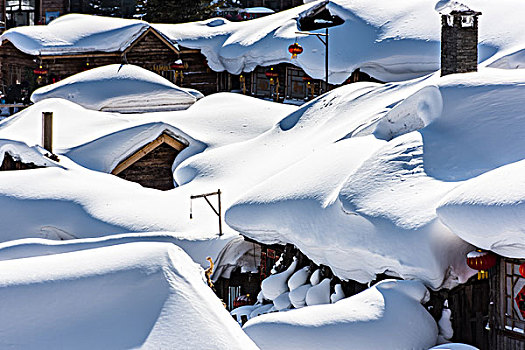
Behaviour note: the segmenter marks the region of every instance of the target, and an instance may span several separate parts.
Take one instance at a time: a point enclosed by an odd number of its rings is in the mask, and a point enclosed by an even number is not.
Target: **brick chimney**
[[[482,13],[466,9],[454,10],[446,14],[441,13],[442,22],[441,41],[441,76],[457,73],[476,72],[477,68],[478,51],[477,47],[478,41],[478,17]]]

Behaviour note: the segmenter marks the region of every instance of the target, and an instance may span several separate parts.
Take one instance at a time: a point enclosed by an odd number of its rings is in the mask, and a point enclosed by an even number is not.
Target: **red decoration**
[[[297,57],[297,55],[302,53],[303,52],[303,48],[297,43],[294,43],[288,47],[288,51],[292,54],[292,59],[298,58]]]
[[[39,75],[46,75],[48,72],[48,70],[40,68],[41,69],[34,69],[34,74]]]
[[[521,276],[525,278],[525,263],[521,264],[519,268],[519,272],[521,275]]]
[[[484,270],[488,270],[493,267],[496,263],[497,258],[495,254],[485,251],[486,252],[473,251],[467,254],[467,265],[471,268],[479,271]]]
[[[270,70],[265,72],[265,76],[268,78],[274,78],[278,77],[278,73],[274,71],[273,70],[273,69]]]
[[[236,308],[247,305],[251,305],[252,303],[252,301],[249,294],[247,295],[242,295],[235,298],[233,304],[233,308]]]
[[[172,63],[170,66],[171,69],[178,70],[184,69],[184,64],[181,62],[174,62],[176,63]]]

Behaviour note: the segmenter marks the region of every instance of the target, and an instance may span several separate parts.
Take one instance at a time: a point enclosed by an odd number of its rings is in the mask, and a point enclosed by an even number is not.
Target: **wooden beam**
[[[152,33],[156,36],[167,46],[173,51],[177,54],[179,54],[179,50],[171,43],[167,40],[153,28],[151,27],[150,27],[143,33],[129,46],[123,51],[123,55],[129,52],[132,48],[144,38],[147,34]]]
[[[111,171],[111,174],[115,175],[119,174],[142,158],[151,152],[159,146],[164,143],[165,143],[174,148],[179,152],[187,146],[172,137],[164,133],[161,134],[161,135],[151,142],[144,146],[120,163]]]
[[[48,60],[60,58],[83,58],[104,57],[120,57],[121,53],[116,52],[118,53],[101,53],[79,54],[75,54],[53,55],[46,55],[38,56],[43,60]]]

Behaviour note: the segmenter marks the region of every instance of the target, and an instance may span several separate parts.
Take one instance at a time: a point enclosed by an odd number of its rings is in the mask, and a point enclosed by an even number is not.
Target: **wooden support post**
[[[53,154],[52,148],[53,132],[52,122],[53,118],[53,112],[43,112],[43,139],[42,144],[43,142],[43,148],[45,149],[52,154]]]
[[[222,224],[221,215],[222,217],[221,208],[221,191],[219,188],[217,192],[218,196],[218,210],[219,228],[219,236],[222,236]]]

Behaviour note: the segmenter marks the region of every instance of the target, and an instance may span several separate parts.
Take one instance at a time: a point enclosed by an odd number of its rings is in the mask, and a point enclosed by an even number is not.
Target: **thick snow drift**
[[[478,73],[440,77],[436,75],[413,81],[376,87],[365,84],[355,84],[335,90],[303,107],[283,120],[278,127],[253,140],[252,150],[259,160],[266,154],[279,153],[279,159],[273,162],[279,169],[245,193],[226,213],[226,219],[230,226],[252,238],[265,243],[292,243],[317,263],[330,266],[338,277],[366,282],[383,272],[405,278],[422,280],[432,288],[449,287],[466,280],[473,273],[465,264],[465,254],[473,248],[460,239],[437,218],[436,209],[446,194],[465,181],[495,168],[525,158],[522,134],[525,127],[522,98],[525,76],[522,72],[485,69]]]
[[[215,280],[222,276],[229,277],[229,270],[237,266],[242,262],[245,269],[256,268],[253,264],[253,244],[246,242],[239,235],[224,235],[220,237],[208,237],[204,235],[187,234],[164,232],[133,233],[112,235],[100,238],[82,239],[74,239],[64,231],[59,230],[47,226],[43,231],[48,239],[31,238],[11,241],[0,243],[0,261],[58,254],[136,242],[166,242],[174,244],[181,248],[196,262],[200,264],[202,268],[209,268],[207,257],[212,257],[215,266],[213,276]],[[249,259],[242,259],[245,255]]]
[[[440,220],[464,240],[480,248],[493,251],[501,255],[513,258],[525,258],[525,161],[522,160],[485,173],[459,186],[444,198],[437,210]]]
[[[125,244],[67,253],[4,261],[0,261],[0,311],[1,347],[12,347],[29,349],[56,348],[92,349],[99,348],[126,349],[140,347],[144,348],[215,349],[256,349],[254,345],[238,326],[202,279],[202,270],[179,248],[167,243],[142,243]]]
[[[386,280],[356,295],[333,304],[315,306],[283,312],[262,315],[247,322],[243,329],[261,349],[346,349],[385,349],[427,349],[435,344],[437,336],[437,327],[435,321],[422,305],[428,299],[428,291],[421,283],[414,281],[398,281]]]
[[[435,9],[436,0],[371,1],[366,0],[335,0],[327,2],[326,9],[344,20],[344,24],[329,29],[329,82],[340,85],[357,68],[382,81],[399,81],[424,75],[440,69],[440,35],[441,17]],[[226,70],[233,74],[252,71],[256,66],[267,66],[285,62],[301,67],[309,76],[324,80],[324,63],[325,47],[316,37],[298,35],[299,19],[310,14],[325,2],[313,1],[292,9],[246,22],[232,22],[222,19],[215,19],[199,22],[171,25],[157,24],[153,26],[181,45],[187,47],[201,49],[212,69],[218,71]],[[495,1],[485,0],[464,0],[468,7],[483,13],[479,21],[479,59],[495,66],[514,68],[518,65],[523,66],[524,54],[513,54],[525,48],[525,42],[522,35],[525,25],[522,19],[525,14],[524,2],[513,0]],[[295,59],[291,59],[287,47],[296,41],[304,48],[304,52]],[[317,31],[324,33],[324,29]]]
[[[196,102],[197,98],[186,89],[177,86],[157,74],[137,66],[115,64],[96,68],[76,74],[56,83],[39,88],[31,96],[31,101],[36,102],[49,98],[61,98],[69,100],[89,109],[113,112],[131,113],[186,109]]]
[[[106,17],[75,14],[69,14],[58,18],[44,26],[25,26],[13,28],[2,34],[0,41],[8,40],[23,52],[33,56],[44,55],[77,54],[89,52],[112,52],[123,51],[151,26],[146,22],[137,20],[121,19],[114,17]]]

